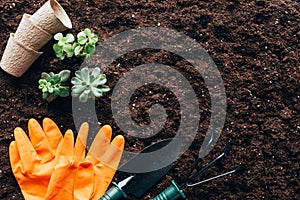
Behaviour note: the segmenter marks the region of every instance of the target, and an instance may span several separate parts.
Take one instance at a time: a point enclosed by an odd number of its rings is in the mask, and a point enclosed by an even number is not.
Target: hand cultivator
[[[229,152],[231,148],[231,144],[227,144],[225,148],[221,154],[219,156],[209,163],[203,168],[198,171],[197,170],[199,162],[200,164],[201,159],[199,158],[195,161],[192,167],[188,173],[183,183],[179,185],[174,181],[176,180],[172,180],[172,185],[158,195],[152,200],[175,200],[181,198],[186,198],[186,196],[183,191],[182,189],[186,188],[187,187],[194,187],[211,181],[240,171],[244,168],[244,165],[242,165],[233,170],[201,181],[195,182],[194,181],[200,176],[204,174],[207,170],[213,166],[223,157]],[[193,174],[194,170],[195,171],[197,172]]]

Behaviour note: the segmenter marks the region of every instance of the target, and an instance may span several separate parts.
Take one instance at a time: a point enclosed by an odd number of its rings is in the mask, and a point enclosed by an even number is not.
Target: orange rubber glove
[[[112,130],[110,126],[106,125],[101,129],[104,134],[98,134],[94,140],[89,151],[84,163],[82,163],[84,168],[86,166],[85,162],[89,162],[93,164],[94,174],[91,178],[93,179],[93,186],[94,184],[93,192],[89,199],[92,200],[97,200],[104,195],[107,189],[111,182],[120,162],[124,148],[124,144],[125,142],[123,136],[119,135],[114,138],[110,144],[110,142],[112,135]],[[79,181],[75,181],[75,195],[78,190],[78,195],[76,199],[86,199],[82,198],[80,194],[85,194],[79,191],[82,186],[80,186]],[[77,172],[77,178],[84,177],[84,170]]]
[[[74,138],[73,133],[70,129],[66,133],[61,144],[58,148],[56,158],[58,159],[58,163],[55,167],[55,169],[51,178],[45,199],[47,200],[54,199],[61,199],[68,200],[79,199],[81,200],[96,199],[100,198],[104,193],[112,180],[121,158],[124,147],[124,138],[120,135],[115,137],[113,141],[110,143],[112,132],[111,127],[107,125],[102,127],[96,136],[92,144],[89,152],[87,156],[85,154],[86,140],[88,133],[88,124],[84,122],[80,128],[74,148]]]
[[[24,130],[18,127],[14,131],[15,141],[11,142],[9,150],[10,161],[13,173],[19,185],[23,195],[26,200],[44,200],[45,195],[47,190],[49,181],[55,165],[56,164],[55,157],[56,150],[62,138],[62,134],[56,124],[50,118],[45,118],[43,121],[43,129],[35,119],[29,119],[28,126],[30,141]]]

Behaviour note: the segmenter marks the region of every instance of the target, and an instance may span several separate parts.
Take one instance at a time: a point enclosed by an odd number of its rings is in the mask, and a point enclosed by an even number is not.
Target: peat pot
[[[65,11],[59,3],[55,0],[49,0],[40,8],[33,14],[30,20],[36,25],[49,32],[50,33],[55,34],[59,32],[62,32],[68,29],[68,28],[72,28],[71,20]]]
[[[34,24],[30,21],[31,15],[27,14],[24,14],[20,23],[14,35],[14,39],[25,46],[26,46],[38,51],[39,50],[48,42],[52,39],[53,35],[49,33],[40,27]]]
[[[27,70],[36,60],[43,52],[39,52],[34,50],[29,47],[26,46],[15,40],[14,35],[14,33],[11,33],[5,49],[0,63],[1,68],[6,72],[16,77],[21,77]]]

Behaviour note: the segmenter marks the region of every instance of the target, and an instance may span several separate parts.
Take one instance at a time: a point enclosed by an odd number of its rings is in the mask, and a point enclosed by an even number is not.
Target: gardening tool
[[[171,164],[157,170],[143,173],[139,173],[132,175],[134,176],[129,176],[117,184],[117,183],[113,182],[113,186],[106,192],[104,196],[98,200],[117,200],[126,199],[128,193],[140,199],[151,187],[155,184],[171,169],[173,161],[177,158],[179,151],[179,147],[181,143],[181,139],[166,139],[161,141],[160,141],[149,146],[143,150],[138,154],[126,163],[120,167],[119,171],[126,171],[129,169],[134,169],[137,165],[141,165],[141,164],[147,168],[147,166],[155,167],[156,164],[157,168],[161,163],[167,159]],[[173,151],[167,151],[161,154],[161,156],[153,158],[150,154],[148,161],[155,161],[153,162],[147,162],[141,163],[140,160],[141,155],[145,153],[150,153],[162,148],[168,144],[168,148]]]
[[[194,174],[192,176],[192,173],[196,170],[197,170],[198,165],[202,158],[198,158],[194,163],[187,175],[184,182],[180,185],[179,185],[174,181],[176,180],[172,180],[172,185],[155,197],[154,198],[153,200],[175,200],[181,198],[185,199],[187,197],[186,196],[182,189],[186,187],[193,187],[206,183],[215,179],[223,177],[242,170],[244,167],[244,165],[242,165],[233,170],[204,180],[197,182],[193,183],[197,177],[198,177],[204,173],[210,168],[213,166],[223,157],[230,151],[231,147],[232,146],[228,143],[223,151],[219,156],[209,163],[203,168]]]

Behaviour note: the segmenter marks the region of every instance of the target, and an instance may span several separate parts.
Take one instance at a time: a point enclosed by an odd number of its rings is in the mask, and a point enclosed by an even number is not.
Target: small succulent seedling
[[[66,82],[69,78],[70,76],[70,71],[68,70],[64,70],[57,74],[55,74],[52,72],[48,73],[44,72],[41,74],[41,78],[38,83],[39,83],[38,89],[42,90],[42,98],[50,102],[58,97],[58,96],[63,97],[67,97],[69,94],[69,88],[66,86],[61,85]]]
[[[74,43],[74,54],[77,56],[81,56],[85,58],[89,58],[91,54],[95,51],[95,46],[98,40],[98,36],[93,33],[92,33],[90,29],[85,29],[85,30],[77,34],[77,42]]]
[[[75,42],[75,36],[74,38],[73,34],[69,33],[64,37],[62,33],[57,33],[54,37],[54,39],[58,41],[57,43],[53,45],[53,48],[58,59],[62,60],[66,57],[79,56],[84,58],[85,59],[89,58],[91,54],[95,51],[95,47],[98,40],[98,36],[96,34],[92,33],[90,29],[87,28],[83,31],[79,32],[77,36],[77,40]]]
[[[75,37],[70,33],[69,33],[64,37],[62,33],[57,33],[54,37],[54,39],[58,41],[58,43],[53,45],[53,49],[58,59],[63,60],[67,55],[67,57],[71,57],[74,55],[74,51],[73,42],[75,41]]]
[[[100,68],[95,68],[91,71],[86,67],[79,70],[75,72],[75,78],[74,76],[71,80],[72,85],[73,83],[71,95],[74,97],[79,97],[79,101],[83,102],[87,102],[88,99],[97,98],[102,96],[111,89],[106,85],[103,85],[107,82],[106,75],[100,73]]]

